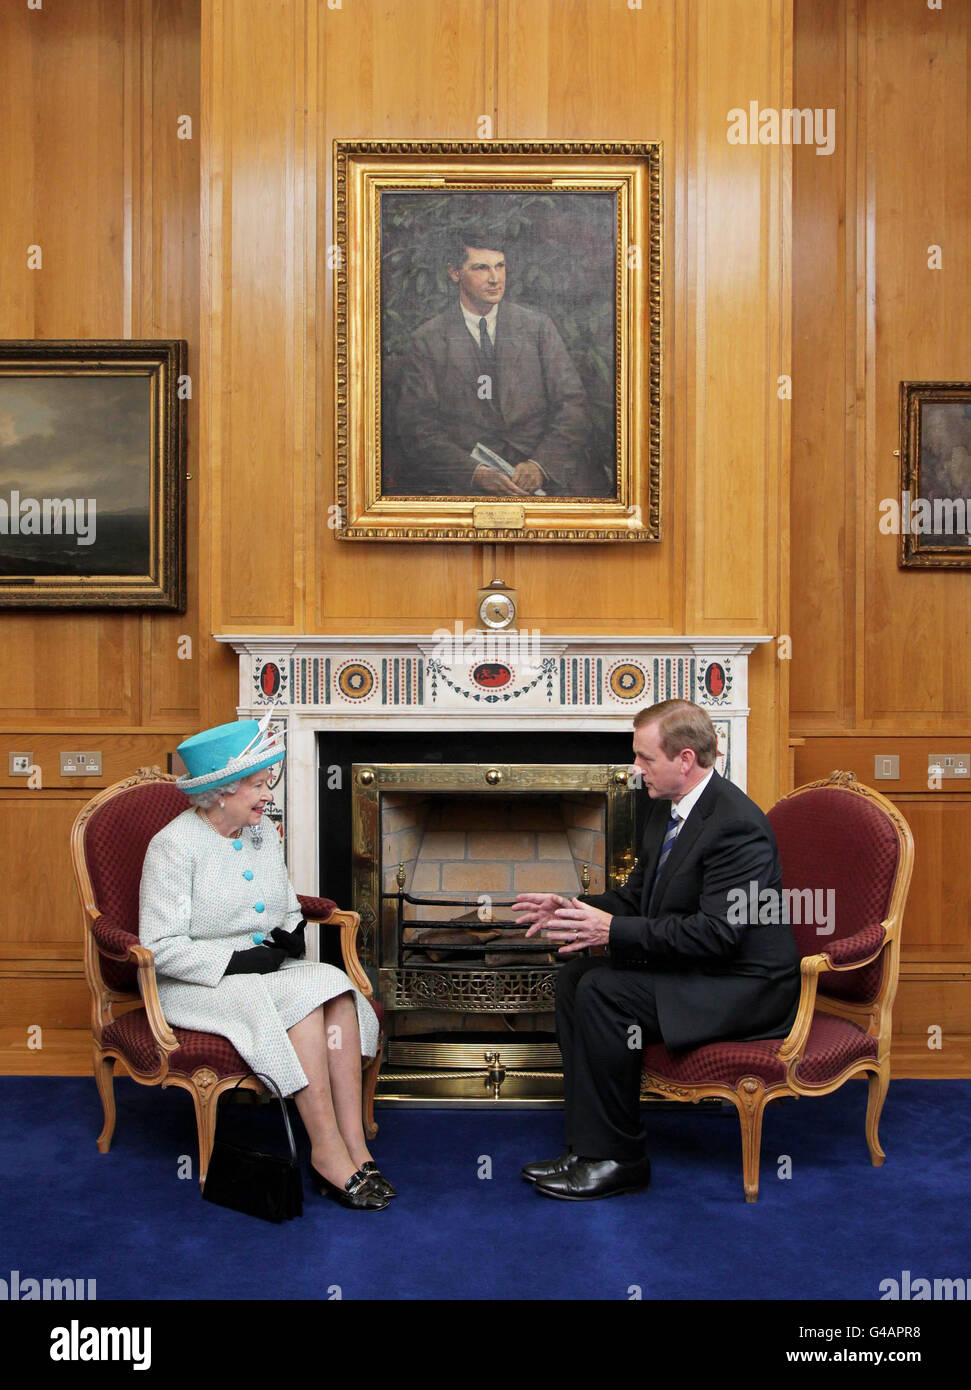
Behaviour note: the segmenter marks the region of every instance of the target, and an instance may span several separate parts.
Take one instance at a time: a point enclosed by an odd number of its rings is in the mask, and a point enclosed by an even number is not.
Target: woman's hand
[[[281,927],[276,927],[268,934],[277,948],[281,949],[286,957],[298,960],[306,955],[305,933],[306,919],[302,919],[297,927],[290,933]]]
[[[224,973],[224,978],[230,975],[250,973],[267,974],[277,971],[287,955],[279,946],[258,945],[248,949],[234,951]]]

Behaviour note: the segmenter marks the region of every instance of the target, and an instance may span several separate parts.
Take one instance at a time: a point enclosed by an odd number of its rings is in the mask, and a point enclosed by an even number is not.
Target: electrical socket
[[[33,765],[33,753],[17,751],[8,753],[8,776],[29,776]]]
[[[78,776],[87,777],[100,776],[102,772],[102,752],[80,751],[78,752],[60,752],[60,776]]]
[[[958,778],[971,779],[971,754],[965,753],[950,753],[948,754],[928,755],[928,774],[943,779]]]

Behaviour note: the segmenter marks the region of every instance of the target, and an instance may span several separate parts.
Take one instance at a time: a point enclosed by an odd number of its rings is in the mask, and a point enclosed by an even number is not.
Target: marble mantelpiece
[[[301,892],[318,892],[318,769],[327,765],[317,735],[330,729],[468,730],[471,762],[479,760],[473,736],[496,729],[573,729],[578,737],[577,762],[583,761],[582,736],[585,730],[627,730],[637,709],[667,698],[687,698],[708,709],[719,737],[719,770],[744,789],[747,775],[748,658],[755,646],[773,640],[765,635],[715,636],[550,636],[526,629],[519,633],[466,632],[460,626],[426,635],[215,635],[233,647],[239,657],[239,718],[260,718],[273,706],[273,724],[285,729],[288,754],[277,797],[282,806],[289,873]]]

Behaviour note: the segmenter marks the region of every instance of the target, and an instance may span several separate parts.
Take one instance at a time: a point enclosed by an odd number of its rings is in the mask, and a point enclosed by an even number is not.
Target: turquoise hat
[[[261,721],[248,719],[217,726],[194,735],[179,745],[177,750],[186,765],[187,773],[176,780],[176,786],[188,793],[212,789],[246,777],[252,773],[282,761],[285,755],[282,731],[268,729],[270,713]]]

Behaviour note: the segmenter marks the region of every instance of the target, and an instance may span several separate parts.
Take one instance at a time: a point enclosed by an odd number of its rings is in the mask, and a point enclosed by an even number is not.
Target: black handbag
[[[252,1072],[246,1074],[256,1076],[275,1094],[281,1108],[289,1145],[289,1157],[283,1157],[215,1138],[202,1195],[207,1201],[273,1222],[279,1222],[303,1215],[302,1186],[292,1128],[284,1099],[276,1083],[264,1073]],[[247,1078],[243,1076],[233,1091]]]

